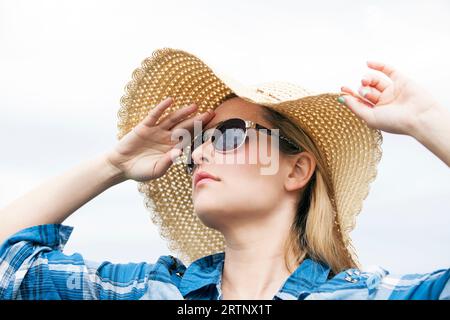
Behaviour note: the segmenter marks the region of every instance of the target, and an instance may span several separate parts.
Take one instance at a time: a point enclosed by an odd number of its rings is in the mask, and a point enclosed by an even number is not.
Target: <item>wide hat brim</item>
[[[146,116],[152,108],[167,97],[174,97],[174,102],[160,118],[193,102],[198,105],[198,113],[217,108],[229,94],[233,93],[250,102],[272,108],[282,113],[299,126],[315,143],[326,163],[325,173],[331,177],[332,185],[332,202],[335,209],[335,222],[342,237],[342,243],[355,265],[359,265],[357,254],[349,235],[355,226],[357,215],[361,212],[363,201],[369,193],[369,186],[377,174],[377,167],[382,155],[382,136],[380,131],[370,127],[346,107],[338,102],[339,93],[324,93],[318,94],[288,82],[273,82],[256,85],[243,85],[216,67],[214,69],[195,55],[178,49],[164,48],[154,51],[151,57],[145,59],[132,74],[132,80],[126,85],[125,92],[121,99],[121,107],[118,113],[118,139],[122,138]],[[144,197],[144,205],[150,210],[152,222],[158,226],[162,238],[166,240],[170,250],[177,253],[179,259],[188,264],[204,256],[224,251],[224,239],[221,233],[204,225],[195,213],[192,201],[192,178],[185,170],[185,156],[181,155],[179,160],[172,165],[162,177],[144,182],[138,182],[138,190]]]

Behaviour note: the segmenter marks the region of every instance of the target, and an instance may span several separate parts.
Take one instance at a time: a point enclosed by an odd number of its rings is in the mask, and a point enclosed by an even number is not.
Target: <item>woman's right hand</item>
[[[182,129],[187,129],[192,135],[194,126],[194,121],[202,121],[202,128],[214,117],[214,112],[208,113],[208,112],[195,116],[188,116],[196,111],[197,107],[194,103],[169,114],[156,125],[156,123],[165,110],[173,104],[173,99],[169,97],[161,102],[154,108],[150,111],[148,115],[122,138],[113,150],[107,154],[107,160],[124,180],[131,179],[138,181],[145,181],[161,177],[169,168],[180,154],[182,150],[175,146],[180,142],[178,140],[172,141],[172,134],[175,130]]]

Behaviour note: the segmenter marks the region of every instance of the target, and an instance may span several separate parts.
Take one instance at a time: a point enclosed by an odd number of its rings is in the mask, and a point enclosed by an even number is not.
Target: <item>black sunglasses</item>
[[[290,146],[288,148],[294,152],[299,152],[303,149],[289,139],[279,134],[272,133],[271,129],[267,128],[252,121],[238,118],[231,118],[218,123],[215,127],[204,130],[192,140],[190,148],[188,152],[186,169],[187,173],[192,174],[195,168],[195,164],[192,158],[192,154],[195,149],[211,138],[212,144],[215,150],[219,152],[224,153],[237,149],[244,144],[248,135],[248,129],[252,128],[258,130],[264,129],[267,134],[274,136],[278,136],[280,139],[280,143],[285,143]]]

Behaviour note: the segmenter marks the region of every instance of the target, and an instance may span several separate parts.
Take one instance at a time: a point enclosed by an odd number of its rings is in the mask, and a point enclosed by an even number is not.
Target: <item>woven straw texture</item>
[[[363,201],[369,193],[369,185],[376,178],[378,164],[382,155],[382,136],[380,131],[368,127],[364,121],[356,117],[348,108],[337,102],[338,93],[326,93],[318,94],[296,85],[284,82],[274,82],[255,85],[243,85],[216,68],[209,66],[202,60],[190,53],[178,49],[165,48],[154,51],[151,57],[144,60],[132,74],[132,80],[125,86],[125,93],[121,99],[121,107],[118,113],[118,131],[117,138],[120,139],[142,120],[152,108],[167,97],[174,97],[174,102],[160,118],[186,105],[195,102],[198,106],[199,113],[214,109],[222,103],[227,95],[234,93],[245,100],[272,108],[287,116],[312,138],[326,161],[326,169],[333,183],[333,203],[335,210],[335,223],[342,237],[342,242],[350,258],[359,266],[358,258],[349,234],[355,228],[356,216],[361,212]],[[206,255],[224,251],[224,240],[221,233],[204,225],[195,214],[192,201],[192,178],[184,169],[186,158],[184,154],[169,169],[163,176],[157,179],[138,183],[138,190],[144,197],[144,202],[151,214],[151,221],[159,227],[162,238],[166,240],[171,251],[176,252],[181,260],[187,264]]]

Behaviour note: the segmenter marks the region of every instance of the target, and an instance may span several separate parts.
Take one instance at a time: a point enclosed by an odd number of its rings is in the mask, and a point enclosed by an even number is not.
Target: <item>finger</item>
[[[342,86],[341,89],[341,91],[349,94],[359,100],[366,104],[368,107],[372,107],[373,105],[373,103],[365,98],[366,97],[361,96],[353,91],[353,90],[348,87],[344,86]]]
[[[149,114],[141,121],[142,124],[148,126],[154,126],[159,118],[163,113],[165,109],[169,107],[173,102],[173,98],[169,97],[164,100],[160,102],[157,106],[150,110]]]
[[[377,104],[379,101],[381,94],[382,93],[375,88],[366,86],[362,86],[364,87],[360,87],[358,91],[360,95],[374,104]]]
[[[382,92],[390,85],[392,84],[387,81],[388,80],[383,79],[377,75],[373,74],[368,74],[361,80],[361,84],[364,86],[370,86],[375,88],[379,91]]]
[[[203,128],[214,118],[215,114],[206,112],[206,113],[201,114],[191,118],[187,119],[172,129],[172,137],[182,137],[183,139],[179,145],[182,148],[189,146],[192,141],[193,137],[194,129],[194,125],[195,121],[201,121],[201,128]]]
[[[352,89],[348,87],[344,86],[342,86],[341,89],[341,91],[345,92],[351,95],[356,96],[356,92],[355,94]]]
[[[177,148],[172,148],[172,149],[165,153],[156,163],[154,170],[154,172],[159,174],[154,178],[158,178],[162,176],[176,160],[182,153],[182,150],[181,150]]]
[[[158,124],[162,129],[169,130],[179,122],[189,115],[190,114],[197,110],[197,105],[194,103],[192,104],[184,107],[172,113],[171,113],[161,120],[162,121]]]
[[[395,81],[396,80],[397,80],[399,72],[393,67],[384,63],[379,62],[375,61],[367,61],[368,68],[369,67],[375,70],[377,70],[382,72],[386,75],[391,79]]]
[[[203,127],[210,121],[214,118],[215,114],[216,113],[212,110],[208,110],[211,112],[205,112],[201,114],[191,117],[179,123],[171,129],[173,130],[180,129],[185,129],[191,131],[193,130],[195,121],[202,121],[202,125]]]
[[[370,125],[375,122],[374,121],[373,108],[368,107],[368,106],[356,98],[350,95],[343,95],[338,98],[338,101],[342,103],[348,107],[353,113],[361,119],[363,120]]]

